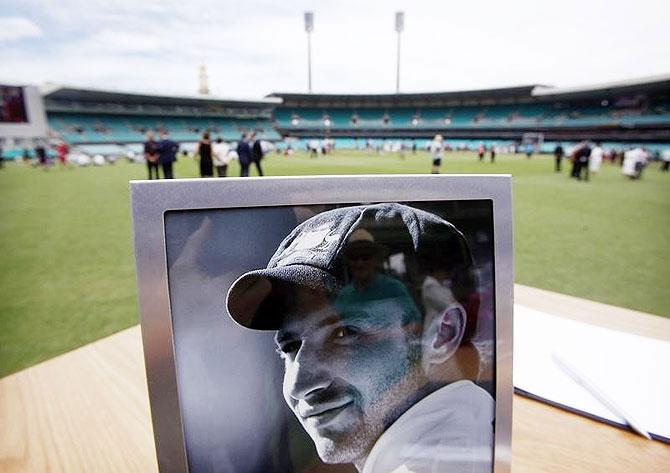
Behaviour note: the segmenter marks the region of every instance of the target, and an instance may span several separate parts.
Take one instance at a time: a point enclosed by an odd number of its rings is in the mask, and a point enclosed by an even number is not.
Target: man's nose
[[[291,364],[286,373],[286,379],[288,383],[288,393],[293,399],[297,400],[306,399],[320,390],[328,388],[332,382],[332,375],[329,371],[327,363],[323,358],[320,350],[307,346],[303,344]]]

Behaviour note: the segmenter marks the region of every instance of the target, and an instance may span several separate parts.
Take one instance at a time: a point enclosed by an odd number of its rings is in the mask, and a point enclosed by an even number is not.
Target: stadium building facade
[[[305,145],[305,140],[331,138],[341,147],[359,147],[363,140],[410,140],[424,144],[436,134],[441,134],[448,141],[461,140],[466,148],[476,143],[521,143],[529,137],[540,137],[548,151],[553,142],[573,142],[585,139],[600,141],[620,147],[641,143],[651,148],[670,147],[670,75],[586,87],[558,88],[536,85],[493,89],[432,93],[392,94],[319,94],[273,93],[262,99],[244,100],[196,96],[176,96],[129,93],[47,85],[41,90],[50,138],[63,140],[85,152],[109,154],[139,151],[147,131],[168,131],[172,139],[183,144],[184,149],[192,149],[205,130],[227,141],[238,140],[242,134],[255,131],[261,139],[279,143],[290,140],[299,140],[296,146]]]
[[[205,131],[229,141],[238,140],[243,133],[256,132],[261,139],[272,141],[282,139],[271,123],[273,108],[280,99],[238,100],[197,96],[171,96],[127,93],[66,87],[54,87],[44,91],[44,100],[51,138],[60,139],[91,153],[109,154],[124,151],[129,148],[139,150],[139,144],[143,142],[148,131],[160,132],[167,131],[172,139],[178,142],[195,145]]]
[[[275,93],[267,97],[281,99],[281,103],[274,108],[274,127],[283,136],[293,136],[302,138],[327,136],[337,138],[429,138],[439,133],[448,139],[491,140],[509,140],[520,141],[527,135],[541,135],[548,141],[575,141],[585,139],[604,141],[662,143],[670,143],[670,75],[661,77],[578,88],[557,88],[535,85],[496,89],[419,94],[341,95]]]

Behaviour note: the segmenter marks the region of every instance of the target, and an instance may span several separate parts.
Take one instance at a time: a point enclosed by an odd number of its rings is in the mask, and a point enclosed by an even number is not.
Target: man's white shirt
[[[621,170],[622,174],[629,176],[636,176],[636,164],[639,163],[645,164],[646,160],[646,153],[642,149],[638,147],[631,150],[626,151],[624,154],[624,159],[623,164]]]
[[[361,473],[491,473],[493,462],[493,426],[495,403],[489,393],[469,380],[461,380],[448,385],[430,394],[409,409],[382,434],[373,447]]]
[[[441,158],[442,158],[443,154],[444,147],[443,143],[437,140],[433,140],[430,146],[430,150],[431,154],[434,159]]]
[[[230,162],[231,158],[229,154],[230,152],[230,147],[227,143],[221,142],[223,143],[214,143],[212,147],[213,155],[213,162],[215,166],[219,166],[226,165]]]
[[[589,160],[589,172],[598,172],[600,169],[604,154],[603,147],[597,146],[592,149]]]

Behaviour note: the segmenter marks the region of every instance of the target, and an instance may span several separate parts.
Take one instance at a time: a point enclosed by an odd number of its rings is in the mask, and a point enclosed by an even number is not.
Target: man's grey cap
[[[277,306],[267,303],[275,288],[282,283],[333,292],[342,286],[341,273],[342,258],[349,236],[358,228],[375,228],[398,232],[403,231],[411,240],[412,250],[417,254],[437,244],[441,244],[448,240],[456,243],[461,254],[471,262],[469,251],[463,235],[450,223],[434,214],[397,203],[384,203],[340,208],[318,214],[299,225],[282,241],[266,268],[247,272],[233,283],[227,294],[226,307],[232,319],[244,327],[260,330],[278,330],[282,316]]]

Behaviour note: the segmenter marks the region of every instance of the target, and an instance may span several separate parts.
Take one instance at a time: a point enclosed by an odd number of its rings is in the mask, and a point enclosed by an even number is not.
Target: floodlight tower
[[[404,29],[404,12],[396,12],[395,17],[395,30],[397,34],[397,60],[396,83],[396,93],[399,93],[400,69],[400,62],[401,40],[401,34]]]
[[[312,93],[312,85],[311,62],[311,34],[313,30],[313,16],[314,18],[313,12],[309,11],[304,13],[305,30],[307,34],[308,56],[308,87],[309,93]]]

